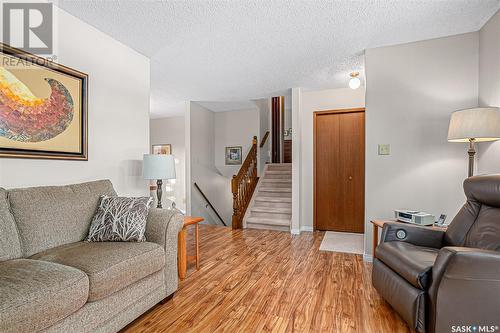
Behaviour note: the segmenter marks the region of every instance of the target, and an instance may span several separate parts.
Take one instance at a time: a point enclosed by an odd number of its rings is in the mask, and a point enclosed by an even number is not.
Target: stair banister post
[[[254,136],[253,139],[253,161],[254,161],[253,165],[252,176],[252,186],[256,186],[257,172],[257,136]]]
[[[233,175],[231,182],[231,187],[233,198],[233,205],[232,228],[237,229],[244,227],[242,224],[244,215],[250,201],[257,182],[257,136],[254,136],[252,140],[252,147],[244,161],[237,175]]]
[[[232,229],[238,229],[238,201],[238,185],[237,176],[233,175],[231,182],[231,187],[233,198],[233,206],[232,225]]]

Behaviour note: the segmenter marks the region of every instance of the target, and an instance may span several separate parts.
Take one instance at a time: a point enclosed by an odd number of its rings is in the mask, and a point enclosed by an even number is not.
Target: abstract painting
[[[228,165],[238,165],[242,164],[242,147],[240,146],[236,146],[234,147],[226,147],[225,150],[225,164]]]
[[[87,160],[87,75],[77,71],[0,43],[0,157],[16,157]]]

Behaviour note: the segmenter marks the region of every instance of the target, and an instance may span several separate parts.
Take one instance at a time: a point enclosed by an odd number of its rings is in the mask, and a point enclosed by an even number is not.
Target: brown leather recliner
[[[377,247],[373,264],[372,283],[380,294],[400,315],[410,327],[420,332],[435,333],[448,333],[458,326],[476,326],[476,332],[480,332],[479,327],[488,327],[493,330],[500,325],[500,175],[486,175],[467,178],[464,182],[464,189],[467,200],[446,231],[399,223],[386,223],[383,229],[381,242]]]

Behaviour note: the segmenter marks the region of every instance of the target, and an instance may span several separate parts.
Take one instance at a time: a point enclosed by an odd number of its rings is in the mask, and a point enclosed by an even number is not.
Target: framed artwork
[[[242,164],[242,147],[240,146],[235,146],[233,147],[226,147],[225,150],[225,164],[228,165],[238,165]]]
[[[152,145],[152,154],[164,154],[168,155],[172,154],[171,144],[158,144],[156,145]]]
[[[0,157],[87,160],[87,88],[88,75],[4,44],[0,43]]]

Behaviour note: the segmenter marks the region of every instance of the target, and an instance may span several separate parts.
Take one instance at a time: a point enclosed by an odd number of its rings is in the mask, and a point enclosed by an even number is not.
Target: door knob
[[[354,178],[351,176],[349,176],[348,179],[351,180]]]

